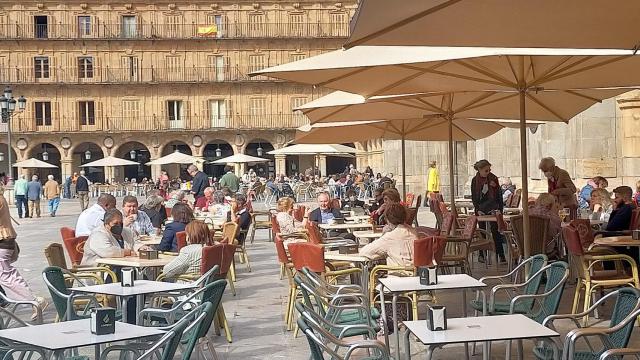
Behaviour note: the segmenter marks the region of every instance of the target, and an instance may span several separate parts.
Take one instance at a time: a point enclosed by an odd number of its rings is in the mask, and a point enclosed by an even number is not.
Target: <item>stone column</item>
[[[325,155],[320,155],[318,156],[319,160],[317,165],[320,170],[321,176],[326,176],[327,172],[327,156]]]
[[[286,155],[276,155],[274,156],[275,160],[275,172],[276,177],[281,174],[286,174],[286,169],[287,171],[286,164]]]
[[[366,154],[357,154],[356,157],[356,169],[360,170],[358,171],[362,171],[367,168],[366,167],[368,163],[368,155]]]
[[[66,178],[73,175],[73,168],[72,170],[73,160],[71,159],[67,159],[63,158],[62,160],[61,158],[61,179],[55,179],[61,181],[61,184],[65,182]]]
[[[619,106],[621,118],[620,123],[620,153],[619,157],[621,162],[620,171],[617,176],[622,177],[622,184],[629,184],[633,187],[640,176],[640,92],[635,91],[626,94],[618,98],[617,102]]]

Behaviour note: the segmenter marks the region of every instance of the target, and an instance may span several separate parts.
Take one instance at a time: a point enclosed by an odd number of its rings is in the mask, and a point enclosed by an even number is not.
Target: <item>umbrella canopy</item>
[[[13,167],[22,168],[58,168],[58,166],[44,162],[35,158],[29,158],[29,159],[19,162],[13,164]]]
[[[178,151],[176,151],[170,154],[146,163],[146,165],[156,165],[179,164],[194,164],[202,160],[199,159],[190,155],[185,154]]]
[[[139,163],[132,161],[111,156],[109,156],[104,158],[100,159],[81,165],[81,167],[89,167],[120,166],[135,165],[139,165]]]
[[[391,6],[387,0],[361,0],[358,10],[352,21],[351,35],[345,47],[361,45],[493,46],[512,47],[524,46],[533,47],[625,48],[630,50],[638,44],[637,25],[640,21],[640,2],[633,0],[618,0],[613,7],[606,0],[482,0],[406,0],[395,2]]]
[[[271,160],[265,158],[255,157],[244,154],[236,154],[231,156],[216,160],[211,162],[212,163],[216,164],[239,163],[250,163],[267,162]]]
[[[326,144],[326,139],[324,144],[298,144],[270,151],[268,154],[275,155],[333,155],[331,156],[358,153],[363,153],[365,152],[348,146],[337,144]]]

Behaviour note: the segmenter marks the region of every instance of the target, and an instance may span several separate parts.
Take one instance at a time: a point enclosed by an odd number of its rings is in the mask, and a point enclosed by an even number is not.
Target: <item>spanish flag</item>
[[[197,32],[198,37],[213,37],[217,36],[217,28],[216,24],[211,26],[206,26],[198,27]]]

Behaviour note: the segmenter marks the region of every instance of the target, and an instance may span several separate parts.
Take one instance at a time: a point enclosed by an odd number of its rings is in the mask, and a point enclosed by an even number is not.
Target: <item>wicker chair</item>
[[[530,255],[543,254],[545,253],[545,246],[549,222],[549,217],[534,215],[529,215],[530,227]],[[523,218],[522,214],[511,218],[511,226],[519,248],[524,250],[524,239]]]
[[[466,218],[464,228],[460,236],[451,236],[447,237],[447,242],[444,256],[442,260],[441,267],[447,269],[460,267],[463,273],[471,274],[471,268],[469,262],[469,256],[470,246],[477,229],[477,216],[470,216]]]

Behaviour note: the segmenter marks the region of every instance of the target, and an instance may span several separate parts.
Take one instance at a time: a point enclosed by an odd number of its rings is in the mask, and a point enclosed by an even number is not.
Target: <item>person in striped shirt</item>
[[[194,220],[187,224],[185,229],[187,246],[181,248],[178,256],[174,258],[171,262],[164,266],[163,273],[167,278],[173,278],[181,275],[190,274],[200,274],[202,255],[202,248],[207,245],[211,245],[212,241],[208,226],[202,221]]]

